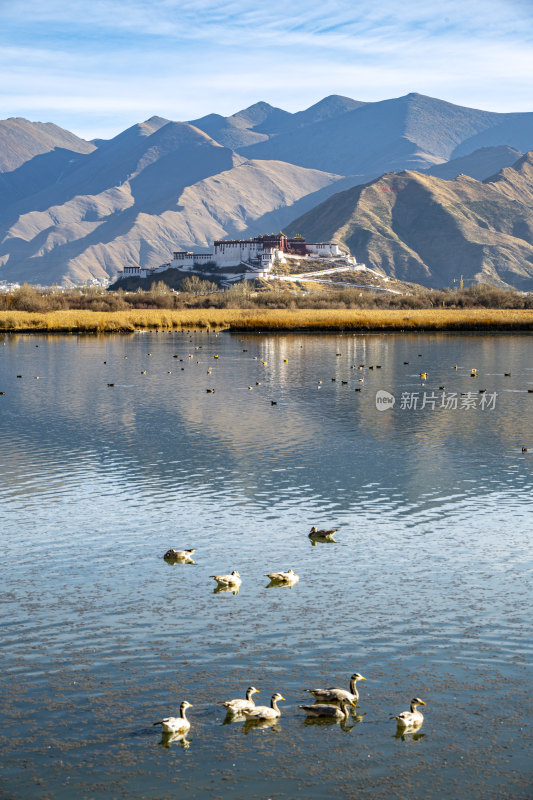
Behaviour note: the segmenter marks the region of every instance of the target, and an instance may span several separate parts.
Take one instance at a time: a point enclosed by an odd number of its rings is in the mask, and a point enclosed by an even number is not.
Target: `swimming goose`
[[[293,584],[299,581],[299,576],[291,569],[287,570],[289,571],[283,572],[284,571],[269,573],[265,575],[268,577],[272,583],[285,584]]]
[[[246,692],[246,699],[235,699],[222,703],[222,704],[230,714],[235,714],[233,715],[241,714],[245,711],[252,711],[255,707],[255,703],[253,699],[253,694],[260,691],[251,685]]]
[[[161,725],[164,733],[176,734],[179,733],[186,733],[190,727],[190,722],[186,717],[186,710],[192,706],[189,702],[183,701],[180,706],[180,717],[169,717],[153,723],[154,726]]]
[[[163,558],[166,560],[172,560],[184,562],[187,561],[192,561],[192,556],[195,552],[195,549],[189,549],[179,550],[171,548],[164,554]]]
[[[316,526],[313,526],[309,534],[309,538],[314,539],[328,539],[333,542],[333,537],[338,529],[326,529],[318,530]]]
[[[234,570],[230,575],[214,575],[209,577],[213,578],[220,586],[227,587],[225,586],[238,587],[241,585],[242,581],[240,575],[238,571]]]
[[[251,710],[243,712],[247,720],[274,720],[279,718],[281,714],[280,710],[277,705],[277,702],[286,699],[279,693],[275,693],[271,699],[271,707],[263,706],[256,706]]]
[[[355,703],[343,697],[340,704],[340,708],[336,706],[326,704],[304,705],[298,706],[305,711],[308,716],[318,717],[342,720],[347,720],[349,716],[349,712],[350,706],[355,706]]]
[[[354,673],[350,679],[350,691],[338,688],[315,689],[305,690],[315,696],[315,699],[326,703],[336,702],[340,702],[344,699],[355,704],[359,699],[359,693],[356,686],[357,681],[366,680],[360,673]]]
[[[405,711],[396,716],[392,716],[391,719],[396,719],[399,727],[405,728],[418,727],[422,725],[424,717],[422,713],[416,709],[418,705],[426,705],[425,701],[415,697],[411,702],[410,707],[410,711]]]

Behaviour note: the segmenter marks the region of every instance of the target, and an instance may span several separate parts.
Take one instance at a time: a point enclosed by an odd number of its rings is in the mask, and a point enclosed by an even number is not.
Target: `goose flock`
[[[322,689],[306,689],[308,693],[312,694],[317,702],[313,704],[302,704],[298,707],[304,711],[308,719],[320,719],[346,723],[356,707],[359,699],[359,694],[356,687],[357,681],[366,680],[359,672],[350,677],[350,690],[334,687]],[[245,698],[238,698],[226,701],[221,704],[226,710],[226,717],[224,724],[244,720],[247,726],[268,727],[275,725],[282,715],[278,703],[286,699],[281,693],[275,692],[271,698],[270,706],[256,705],[252,696],[260,691],[254,686],[249,686]],[[422,725],[424,718],[417,706],[426,706],[425,702],[416,696],[411,702],[409,710],[389,717],[397,721],[397,732],[401,735],[418,732]],[[183,701],[180,706],[180,717],[167,717],[152,724],[161,725],[163,733],[175,739],[186,737],[191,724],[186,715],[186,710],[193,707],[188,701]],[[356,721],[361,720],[364,715],[356,715]]]
[[[305,712],[308,720],[319,719],[347,723],[351,713],[355,715],[355,720],[360,721],[364,715],[354,713],[360,697],[356,683],[367,680],[361,673],[355,672],[350,676],[348,689],[333,687],[304,689],[313,696],[314,704],[302,704],[298,707]],[[246,691],[245,697],[228,700],[220,703],[226,710],[225,724],[241,720],[248,726],[269,727],[275,725],[282,716],[278,703],[286,700],[280,692],[274,692],[269,706],[255,704],[254,695],[260,691],[252,684]],[[179,739],[188,745],[186,737],[191,725],[185,713],[192,705],[184,700],[180,706],[180,717],[167,717],[152,724],[162,726],[163,735],[167,737],[166,743]],[[426,703],[416,696],[411,702],[409,710],[389,717],[397,721],[397,732],[401,735],[418,732],[423,722],[423,714],[417,709]],[[237,569],[228,574],[210,575],[217,585],[215,592],[231,591],[236,595],[242,583],[242,579]],[[291,587],[299,581],[299,577],[292,568],[286,571],[275,571],[266,574],[270,581],[269,586],[287,586]],[[196,549],[179,549],[171,548],[162,557],[169,563],[196,563],[191,559]],[[317,541],[334,542],[333,536],[338,529],[319,529],[313,525],[308,536],[314,546]]]

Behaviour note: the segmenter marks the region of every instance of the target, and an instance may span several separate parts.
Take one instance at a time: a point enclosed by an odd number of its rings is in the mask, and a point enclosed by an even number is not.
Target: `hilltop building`
[[[215,240],[213,253],[195,253],[191,251],[174,251],[172,261],[152,269],[126,265],[123,272],[124,277],[134,276],[143,278],[173,268],[188,272],[203,267],[212,267],[212,272],[219,271],[223,273],[227,270],[242,267],[242,271],[233,278],[249,278],[267,277],[276,262],[284,263],[287,257],[296,258],[307,258],[346,259],[347,263],[356,263],[355,259],[333,242],[321,242],[309,243],[301,236],[288,237],[283,233],[258,236],[245,240]]]

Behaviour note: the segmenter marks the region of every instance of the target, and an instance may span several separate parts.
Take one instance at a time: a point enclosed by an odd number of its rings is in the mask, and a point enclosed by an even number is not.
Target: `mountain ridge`
[[[525,288],[533,286],[533,150],[523,156],[515,165],[482,182],[463,175],[451,181],[416,172],[388,173],[371,182],[336,194],[288,226],[287,233],[334,240],[346,246],[368,265],[400,280],[407,279],[434,288],[450,285],[460,274],[498,285]]]
[[[533,112],[502,114],[463,107],[413,92],[401,97],[371,103],[331,94],[304,110],[292,113],[260,101],[227,117],[213,113],[185,123],[154,115],[107,140],[85,141],[51,123],[35,123],[16,118],[0,123],[0,250],[0,279],[51,282],[115,277],[119,268],[135,262],[151,267],[169,259],[172,249],[203,247],[224,236],[252,236],[288,225],[339,191],[376,182],[380,177],[414,170],[436,180],[438,175],[459,179],[453,170],[471,173],[483,181],[505,167],[497,191],[514,197],[517,230],[530,231],[514,189],[519,179],[516,170],[506,182],[505,171],[520,153],[533,148]],[[422,254],[407,256],[409,235],[402,231],[393,247],[390,230],[375,225],[371,237],[375,251],[383,253],[385,269],[402,272],[406,280],[434,281],[447,272],[439,267],[434,276]],[[354,255],[362,260],[366,245],[362,229],[360,238],[353,238]],[[507,246],[491,220],[485,221],[502,253]],[[438,203],[445,188],[432,194],[422,181],[428,204]],[[394,214],[394,225],[399,224],[401,208],[407,213],[408,205],[400,201]],[[488,271],[490,258],[479,259],[477,247],[472,247],[473,263],[483,262]],[[507,274],[523,283],[524,276],[518,267]],[[524,161],[523,191],[527,196],[529,176]],[[487,202],[487,198],[476,199],[472,188],[465,202]],[[512,215],[512,209],[500,207],[501,214]],[[449,225],[446,215],[434,224]],[[336,233],[341,225],[330,226]]]

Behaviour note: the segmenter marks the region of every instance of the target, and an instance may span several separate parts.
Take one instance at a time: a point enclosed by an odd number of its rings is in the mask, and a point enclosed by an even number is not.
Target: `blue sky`
[[[212,112],[228,115],[261,99],[291,111],[301,110],[329,94],[342,94],[363,101],[381,100],[415,91],[460,104],[495,111],[533,111],[533,2],[526,0],[446,0],[431,4],[424,0],[291,0],[225,0],[0,0],[0,118],[19,115],[33,120],[52,121],[86,138],[112,136],[125,128],[155,114],[172,119],[191,119]]]

